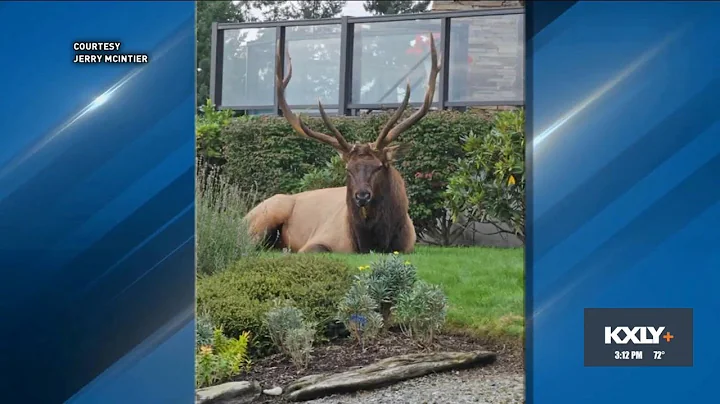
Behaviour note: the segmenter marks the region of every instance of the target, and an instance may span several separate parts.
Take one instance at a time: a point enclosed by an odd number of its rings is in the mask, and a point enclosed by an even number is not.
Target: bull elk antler
[[[330,145],[344,153],[350,152],[351,147],[336,127],[331,122],[319,99],[318,106],[323,122],[329,128],[333,136],[312,130],[291,110],[285,98],[285,90],[292,76],[292,63],[288,50],[286,54],[288,62],[288,70],[287,77],[284,77],[280,42],[278,41],[276,47],[276,84],[278,103],[284,117],[299,134],[309,137]],[[403,132],[416,123],[427,114],[432,104],[436,85],[437,74],[441,68],[438,58],[433,36],[430,32],[431,70],[429,76],[427,89],[422,106],[413,114],[395,126],[407,107],[410,96],[410,83],[407,84],[404,98],[401,104],[382,129],[374,145],[375,149],[381,150],[393,141]]]
[[[436,49],[432,33],[430,33],[430,43],[431,61],[432,65],[428,81],[428,85],[422,106],[417,111],[394,127],[393,126],[400,118],[407,107],[410,96],[410,87],[409,80],[406,86],[405,96],[400,106],[391,117],[381,131],[375,143],[375,148],[380,150],[392,142],[403,132],[412,126],[427,114],[432,104],[434,96],[437,75],[441,68],[441,64],[439,63]]]
[[[285,90],[292,76],[292,62],[288,51],[286,49],[286,54],[288,62],[288,72],[287,77],[283,78],[281,49],[279,39],[276,46],[276,71],[277,93],[278,103],[284,117],[299,134],[309,137],[330,145],[340,151],[346,153],[350,151],[350,146],[336,127],[331,122],[324,109],[319,99],[318,102],[319,109],[323,122],[332,132],[334,136],[312,130],[295,114],[291,110],[285,98]]]

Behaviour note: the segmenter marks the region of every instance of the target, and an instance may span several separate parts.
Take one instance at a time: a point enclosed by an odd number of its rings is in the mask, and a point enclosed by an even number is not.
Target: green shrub
[[[447,309],[447,301],[443,292],[438,286],[427,283],[423,281],[417,281],[412,288],[400,295],[394,308],[394,313],[396,321],[400,324],[402,330],[405,334],[421,343],[428,344],[434,339],[435,334],[443,325],[445,321]]]
[[[228,381],[242,372],[249,369],[251,364],[248,355],[248,345],[250,337],[248,332],[243,333],[237,338],[227,338],[223,333],[222,328],[216,328],[213,333],[212,345],[199,345],[196,357],[196,383],[197,387],[205,387]]]
[[[283,345],[291,361],[297,368],[302,369],[306,368],[309,362],[312,351],[316,333],[314,326],[311,324],[302,324],[301,326],[288,330],[283,339]]]
[[[399,254],[390,254],[381,257],[370,264],[370,271],[367,275],[368,291],[370,295],[374,300],[381,313],[383,320],[386,325],[390,325],[390,319],[391,309],[401,294],[411,289],[417,279],[417,270],[409,261],[405,261]]]
[[[251,120],[233,119],[223,132],[223,138],[225,142],[225,158],[227,162],[224,167],[233,182],[243,189],[257,189],[264,198],[279,193],[292,193],[297,190],[304,175],[316,168],[322,168],[336,152],[330,147],[313,140],[296,135],[288,123],[281,117],[262,116]],[[347,133],[350,140],[360,120],[346,118],[334,118],[334,122],[343,133]],[[313,129],[326,131],[320,119],[304,118],[305,122]]]
[[[365,342],[376,338],[382,329],[384,324],[382,316],[376,311],[379,307],[375,300],[370,294],[366,277],[357,277],[355,281],[339,305],[338,314],[338,318],[350,333],[352,338],[364,347]]]
[[[196,155],[213,164],[221,164],[224,162],[223,155],[224,142],[222,140],[222,129],[229,124],[233,116],[232,110],[217,110],[209,98],[205,105],[201,107],[202,114],[196,115]]]
[[[284,346],[285,337],[288,331],[297,328],[302,328],[305,323],[304,316],[301,310],[293,306],[288,302],[277,301],[274,308],[268,311],[265,316],[265,322],[270,339],[277,349],[287,354],[289,353]]]
[[[334,167],[331,171],[326,168],[332,157],[338,155],[331,147],[295,134],[284,118],[264,116],[253,119],[234,119],[223,129],[224,157],[227,162],[224,167],[231,180],[242,189],[257,189],[264,198],[278,193],[292,193],[302,189],[309,189],[326,184],[341,185]],[[461,138],[471,131],[481,137],[489,133],[491,125],[482,115],[449,111],[433,111],[399,137],[399,141],[412,145],[403,160],[396,163],[406,182],[410,204],[410,215],[414,222],[417,234],[422,238],[433,237],[443,244],[449,244],[452,240],[448,233],[450,216],[446,210],[444,191],[449,178],[455,171],[458,161],[463,155]],[[360,141],[374,141],[390,114],[378,114],[361,118],[343,117],[331,117],[332,121],[349,142]],[[304,120],[310,128],[327,132],[321,120],[305,116]]]
[[[284,301],[278,300],[272,309],[266,313],[266,324],[270,338],[277,349],[288,357],[295,366],[301,369],[305,368],[309,361],[310,355],[312,351],[315,334],[315,325],[306,321],[304,315],[301,310],[293,306],[292,301]]]
[[[307,173],[303,177],[299,182],[297,191],[299,192],[327,188],[344,186],[346,182],[346,174],[345,163],[339,155],[334,155],[324,167],[318,168],[313,168]]]
[[[215,328],[213,324],[209,313],[205,310],[198,310],[196,317],[196,346],[212,346],[214,332]]]
[[[199,161],[196,185],[196,204],[197,272],[200,276],[211,274],[224,270],[227,266],[241,258],[251,256],[258,253],[257,245],[251,239],[248,233],[246,224],[243,219],[248,210],[253,206],[255,197],[252,193],[241,190],[237,186],[230,184],[225,176],[221,174],[218,168]]]
[[[241,260],[224,271],[212,276],[199,279],[197,285],[197,304],[208,309],[215,324],[222,325],[229,336],[236,336],[247,330],[254,336],[253,347],[259,355],[266,353],[272,347],[265,319],[266,313],[271,309],[276,299],[292,300],[303,313],[308,321],[317,324],[317,331],[325,331],[328,324],[332,323],[337,312],[337,304],[351,285],[352,279],[351,271],[344,262],[327,256],[310,254],[295,254],[279,256],[264,256]]]
[[[460,162],[458,171],[451,177],[447,192],[448,205],[455,216],[464,214],[473,220],[495,224],[499,231],[505,231],[505,225],[510,227],[509,232],[514,234],[524,241],[525,235],[525,174],[524,161],[525,155],[524,110],[501,111],[495,115],[494,125],[490,135],[478,134],[472,131],[464,140],[465,156]]]

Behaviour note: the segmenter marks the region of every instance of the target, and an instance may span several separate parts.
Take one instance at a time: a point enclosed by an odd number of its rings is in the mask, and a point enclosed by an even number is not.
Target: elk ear
[[[403,158],[406,153],[409,149],[409,144],[405,143],[401,143],[396,145],[385,147],[383,150],[386,163],[390,163],[402,158]]]

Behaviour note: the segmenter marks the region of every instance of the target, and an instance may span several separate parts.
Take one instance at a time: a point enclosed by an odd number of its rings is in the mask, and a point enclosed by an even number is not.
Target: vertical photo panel
[[[717,28],[720,4],[715,2],[528,2],[527,82],[528,162],[533,180],[528,182],[527,307],[527,397],[529,403],[702,402],[715,400],[719,355],[713,345],[720,326],[717,295],[720,255],[714,230],[720,223],[720,114],[714,104],[720,91],[720,32]]]
[[[194,207],[195,7],[192,2],[1,2],[0,7],[0,51],[3,55],[0,116],[0,303],[0,366],[2,371],[3,403],[191,403],[194,399],[194,357],[195,211]]]
[[[199,402],[252,402],[395,403],[524,402],[525,195],[524,2],[344,2],[197,2],[197,272],[196,387]]]

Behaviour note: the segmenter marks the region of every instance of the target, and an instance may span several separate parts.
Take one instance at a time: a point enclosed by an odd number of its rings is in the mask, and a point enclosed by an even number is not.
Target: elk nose
[[[371,196],[370,192],[365,191],[362,191],[355,193],[355,198],[358,205],[363,206],[367,204],[370,200]]]

